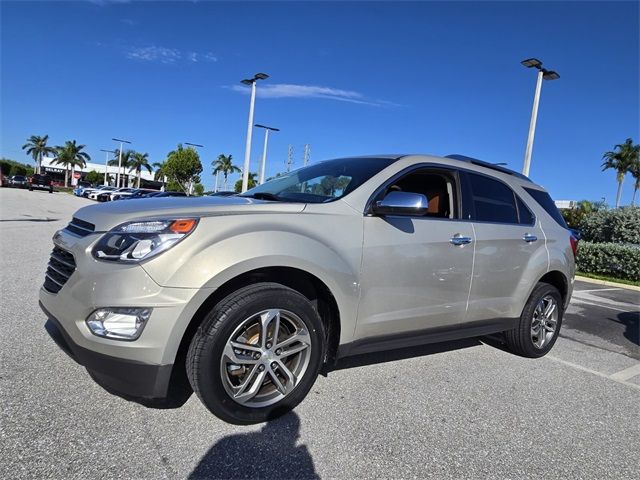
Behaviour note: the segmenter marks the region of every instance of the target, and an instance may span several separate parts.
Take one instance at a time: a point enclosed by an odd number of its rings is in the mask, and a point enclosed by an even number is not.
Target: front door
[[[412,172],[394,181],[382,190],[380,197],[393,190],[425,194],[429,201],[429,213],[425,216],[367,216],[364,220],[364,230],[361,293],[355,339],[408,332],[453,325],[464,321],[470,287],[473,264],[474,235],[471,222],[459,220],[459,186],[457,173],[446,169],[423,168]]]

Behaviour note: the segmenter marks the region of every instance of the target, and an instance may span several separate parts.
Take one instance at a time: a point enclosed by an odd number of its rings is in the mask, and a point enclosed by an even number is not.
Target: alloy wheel
[[[542,349],[550,342],[554,335],[557,327],[558,317],[558,305],[556,299],[550,295],[546,295],[539,301],[534,310],[533,317],[531,324],[531,338],[535,348]]]
[[[308,329],[302,319],[292,312],[280,309],[271,309],[261,311],[244,320],[234,331],[226,342],[220,361],[220,373],[225,390],[234,401],[246,407],[264,407],[275,404],[291,393],[301,380],[308,368],[312,350],[311,339]]]

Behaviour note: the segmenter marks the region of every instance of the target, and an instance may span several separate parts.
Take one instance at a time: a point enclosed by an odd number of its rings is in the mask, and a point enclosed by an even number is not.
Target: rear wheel
[[[539,283],[534,289],[524,308],[516,329],[504,332],[505,341],[509,349],[515,353],[526,357],[535,358],[541,357],[547,354],[556,342],[562,324],[562,298],[556,287],[546,283]]]
[[[205,319],[192,340],[187,357],[187,373],[192,387],[205,406],[222,420],[236,424],[248,424],[264,422],[287,413],[302,401],[314,383],[321,366],[324,350],[324,328],[318,314],[309,301],[296,291],[275,283],[260,283],[243,288],[229,295],[215,306]]]

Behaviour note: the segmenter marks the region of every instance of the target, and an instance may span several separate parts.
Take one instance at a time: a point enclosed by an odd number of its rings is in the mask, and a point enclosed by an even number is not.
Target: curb
[[[631,285],[614,282],[610,281],[595,279],[589,277],[585,277],[577,275],[576,274],[575,279],[577,280],[589,283],[607,286],[611,286],[640,292],[640,286]]]

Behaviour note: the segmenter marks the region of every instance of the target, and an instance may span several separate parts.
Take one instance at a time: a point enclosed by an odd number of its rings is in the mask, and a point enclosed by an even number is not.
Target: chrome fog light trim
[[[105,307],[96,310],[90,314],[86,321],[88,328],[94,335],[105,338],[120,340],[136,340],[140,336],[153,309],[149,308]]]

